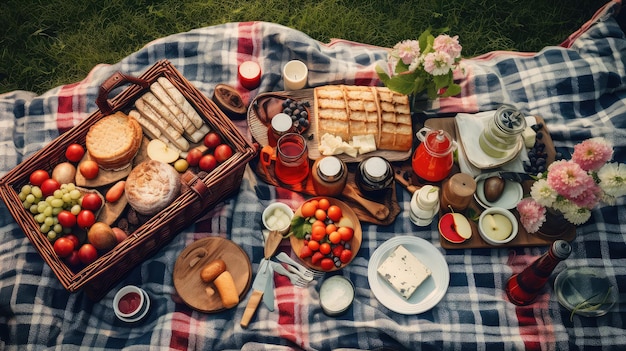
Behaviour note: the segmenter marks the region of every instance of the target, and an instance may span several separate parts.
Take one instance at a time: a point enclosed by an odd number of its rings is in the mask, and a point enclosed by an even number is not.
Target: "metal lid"
[[[388,163],[383,158],[375,156],[376,157],[371,157],[365,161],[364,170],[367,176],[371,179],[376,181],[384,179],[388,172]]]
[[[572,250],[571,246],[567,241],[563,240],[557,240],[553,243],[552,248],[552,250],[555,256],[560,259],[566,259],[570,254]]]
[[[277,114],[271,119],[271,125],[272,129],[278,133],[284,133],[288,131],[292,126],[292,120],[290,116],[282,112]]]
[[[497,123],[500,128],[504,133],[511,134],[518,134],[522,132],[526,127],[526,123],[525,116],[518,110],[514,107],[509,105],[503,105],[496,111],[495,115]]]
[[[327,180],[335,180],[343,175],[343,167],[342,163],[340,159],[334,156],[326,156],[319,161],[318,168],[319,174]]]

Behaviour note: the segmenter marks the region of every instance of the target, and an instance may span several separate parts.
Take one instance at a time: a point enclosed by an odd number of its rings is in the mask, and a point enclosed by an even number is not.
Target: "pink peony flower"
[[[612,145],[604,138],[599,137],[597,138],[588,139],[578,144],[574,147],[574,151],[572,155],[572,160],[579,165],[584,171],[595,171],[601,168],[606,162],[610,160],[613,154]]]
[[[586,172],[576,163],[572,161],[567,161],[561,160],[552,163],[548,168],[547,183],[551,187],[561,195],[569,199],[575,198],[583,193],[587,187],[591,186],[595,183],[592,177]]]
[[[520,215],[520,221],[522,225],[528,233],[532,233],[537,232],[546,220],[545,214],[546,210],[543,206],[531,198],[523,198],[517,205],[517,209]]]
[[[452,68],[454,61],[448,53],[438,51],[429,53],[424,57],[424,69],[426,72],[436,76],[448,74],[448,73]]]
[[[393,51],[402,62],[407,65],[411,64],[414,60],[420,56],[420,52],[419,41],[415,40],[405,40],[398,43],[394,46]]]
[[[448,54],[451,58],[455,59],[459,57],[461,53],[462,49],[461,45],[460,45],[458,40],[458,36],[451,37],[445,34],[437,36],[434,40],[433,47],[434,50],[444,52]]]

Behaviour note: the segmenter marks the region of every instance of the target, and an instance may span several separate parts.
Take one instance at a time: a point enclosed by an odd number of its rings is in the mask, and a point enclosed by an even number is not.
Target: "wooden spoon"
[[[378,203],[367,199],[360,196],[354,187],[347,183],[343,190],[342,195],[358,203],[362,206],[371,214],[376,218],[382,221],[386,219],[389,215],[390,211],[388,207],[383,204]]]
[[[269,233],[265,243],[264,250],[264,258],[267,259],[271,258],[274,254],[283,238],[283,236],[279,231],[275,230],[271,230]]]

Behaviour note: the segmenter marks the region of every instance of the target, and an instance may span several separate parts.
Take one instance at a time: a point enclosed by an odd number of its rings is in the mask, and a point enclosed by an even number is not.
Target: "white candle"
[[[307,66],[301,61],[297,60],[290,60],[283,68],[283,74],[284,90],[296,90],[304,88],[307,84],[308,70]]]

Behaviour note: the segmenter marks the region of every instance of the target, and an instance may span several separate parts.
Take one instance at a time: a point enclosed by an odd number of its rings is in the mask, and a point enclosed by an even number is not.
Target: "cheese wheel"
[[[217,289],[221,299],[222,303],[225,308],[231,308],[235,306],[239,303],[239,297],[235,283],[233,278],[229,271],[223,271],[213,282]]]
[[[205,283],[209,283],[213,281],[222,273],[226,270],[226,266],[225,262],[221,259],[215,259],[208,263],[200,272],[201,278]]]

